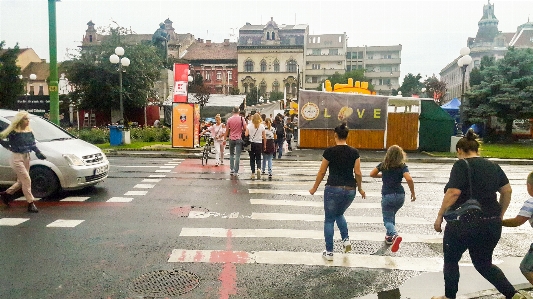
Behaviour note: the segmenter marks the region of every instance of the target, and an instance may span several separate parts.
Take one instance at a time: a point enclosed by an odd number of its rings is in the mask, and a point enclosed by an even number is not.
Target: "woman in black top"
[[[357,149],[348,146],[346,142],[349,130],[345,122],[334,129],[334,134],[336,145],[325,150],[323,154],[322,162],[313,187],[309,191],[312,196],[315,193],[329,167],[329,174],[324,192],[324,209],[325,213],[324,232],[326,249],[322,255],[325,259],[329,261],[333,260],[333,246],[334,224],[336,222],[341,234],[342,242],[345,252],[351,251],[351,244],[349,240],[348,229],[344,213],[354,200],[356,187],[363,198],[365,198],[365,193],[362,188],[362,176],[360,166],[360,157]]]
[[[34,151],[36,155],[39,159],[47,159],[37,147],[33,133],[29,125],[30,120],[27,112],[21,111],[15,115],[10,124],[5,130],[0,133],[0,139],[8,138],[7,142],[2,140],[1,144],[12,152],[11,165],[17,176],[17,182],[5,191],[0,192],[0,196],[3,202],[7,205],[13,200],[13,194],[21,189],[28,203],[27,211],[33,213],[39,212],[34,203],[34,198],[31,192],[31,181],[29,171],[30,151]]]
[[[443,240],[444,266],[445,296],[436,296],[431,299],[454,299],[458,291],[459,273],[459,267],[458,263],[464,252],[468,249],[473,265],[480,274],[491,283],[508,299],[524,298],[518,293],[498,267],[492,264],[492,253],[501,236],[502,228],[502,218],[510,202],[512,190],[508,179],[500,166],[479,156],[479,144],[476,139],[476,135],[471,128],[465,136],[457,142],[456,149],[459,160],[454,163],[451,171],[449,180],[444,189],[445,193],[442,204],[434,224],[434,229],[438,232],[442,232],[443,215],[448,208],[454,209],[470,198],[478,199],[482,207],[482,214],[478,220],[472,219],[467,221],[461,220],[452,220],[446,223]],[[469,167],[472,184],[471,188],[473,194],[470,193]],[[496,192],[500,193],[499,202]]]

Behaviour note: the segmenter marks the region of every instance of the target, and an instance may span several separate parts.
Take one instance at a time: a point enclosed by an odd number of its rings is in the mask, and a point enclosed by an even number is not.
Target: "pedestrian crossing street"
[[[111,197],[104,202],[109,203],[128,203],[133,201],[137,197],[146,196],[151,188],[152,189],[164,178],[168,175],[163,173],[169,173],[185,159],[176,158],[166,162],[165,165],[157,166],[153,173],[149,174],[147,178],[142,179],[140,183],[133,185],[132,190],[126,192],[120,196],[115,196]],[[73,228],[83,223],[86,220],[64,219],[58,219],[45,226],[52,228]],[[0,219],[0,227],[5,226],[16,226],[31,220],[31,218],[24,218],[4,217]],[[90,199],[92,197],[72,196],[68,196],[61,199],[58,201],[64,203],[84,202]],[[22,196],[14,200],[16,202],[24,202],[25,198]],[[128,166],[126,167],[141,168],[144,166]],[[152,168],[155,166],[147,166]]]

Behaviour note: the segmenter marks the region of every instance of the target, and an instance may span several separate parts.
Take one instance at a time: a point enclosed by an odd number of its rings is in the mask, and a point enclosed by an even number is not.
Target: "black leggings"
[[[459,267],[458,263],[461,258],[463,253],[468,249],[475,269],[486,279],[501,293],[508,299],[512,298],[516,291],[512,284],[509,282],[500,268],[492,264],[492,257],[493,251],[501,236],[502,229],[501,220],[499,217],[495,219],[485,219],[476,224],[461,223],[458,221],[454,221],[447,223],[443,239],[444,265],[445,295],[447,298],[454,299],[458,291],[459,273]]]
[[[252,141],[251,146],[251,150],[249,151],[250,161],[250,165],[252,173],[255,173],[256,165],[258,170],[262,169],[261,168],[261,163],[262,147],[263,147],[262,143],[253,143]]]

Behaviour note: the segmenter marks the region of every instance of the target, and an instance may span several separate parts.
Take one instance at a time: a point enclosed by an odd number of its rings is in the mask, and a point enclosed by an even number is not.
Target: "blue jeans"
[[[280,139],[276,139],[276,141],[275,142],[278,155],[278,159],[280,159],[282,157],[283,151],[283,144],[285,140],[286,139],[282,138]],[[277,153],[274,153],[274,159],[276,154]]]
[[[347,224],[344,215],[344,213],[354,200],[355,196],[355,190],[346,190],[341,187],[338,187],[326,185],[324,192],[324,209],[325,213],[324,230],[324,234],[326,246],[326,251],[332,252],[333,250],[334,223],[336,222],[340,232],[342,240],[349,238]]]
[[[242,139],[237,139],[239,140],[230,140],[229,142],[230,158],[230,171],[236,174],[238,173],[239,169],[240,160],[240,156],[242,151]]]
[[[394,193],[392,194],[388,194],[382,195],[382,201],[381,201],[383,221],[387,232],[386,233],[387,236],[393,236],[397,234],[395,227],[395,217],[398,210],[403,206],[405,199],[405,193]]]
[[[272,162],[273,154],[269,154],[263,153],[262,156],[263,157],[262,164],[262,172],[266,172],[266,168],[268,165],[268,174],[272,174]]]

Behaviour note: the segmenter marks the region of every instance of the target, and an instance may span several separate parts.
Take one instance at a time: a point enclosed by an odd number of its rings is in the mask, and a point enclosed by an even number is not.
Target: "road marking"
[[[47,225],[46,227],[75,227],[85,221],[83,220],[69,220],[59,219]]]
[[[157,183],[161,181],[161,179],[143,179],[143,181],[141,182],[146,183]]]
[[[85,201],[91,197],[67,197],[59,201],[68,202],[81,202]]]
[[[120,197],[113,197],[106,201],[107,202],[131,202],[133,199],[134,198]]]
[[[278,251],[258,251],[254,252],[236,251],[208,250],[196,250],[174,249],[168,260],[169,263],[190,263],[194,262],[207,263],[225,263],[229,262],[243,264],[243,263],[254,264],[287,265],[299,265],[358,268],[380,269],[403,270],[429,272],[442,272],[443,262],[441,258],[422,258],[383,256],[373,255],[335,254],[334,261],[327,261],[322,258],[321,253]]]
[[[257,213],[253,212],[251,215],[251,219],[258,220],[265,220],[288,221],[324,221],[324,214],[299,214],[277,213]],[[376,223],[383,224],[383,217],[355,216],[345,216],[346,221],[350,223]],[[422,218],[410,217],[396,217],[396,223],[407,224],[432,224],[432,223]]]
[[[176,165],[167,166],[165,165],[163,166],[159,166],[159,168],[172,168],[172,169],[176,167]]]
[[[157,170],[154,172],[159,173],[168,173],[172,171],[170,170],[165,170],[167,169],[163,170]]]
[[[171,160],[176,161],[183,161],[186,159],[180,158],[174,158]]]
[[[129,191],[124,194],[126,196],[130,195],[129,196],[143,195],[146,195],[148,191]]]
[[[151,174],[153,175],[149,175],[149,177],[154,178],[165,178],[166,176],[167,175],[157,174]]]
[[[151,184],[137,184],[132,188],[145,189],[150,189],[155,187],[155,185]]]
[[[253,205],[262,205],[285,206],[292,206],[311,207],[324,208],[324,202],[312,201],[306,201],[284,200],[258,199],[250,199],[250,203]],[[381,209],[381,203],[352,203],[349,208],[356,209],[374,209],[376,208]]]
[[[312,195],[306,190],[297,190],[277,189],[249,189],[249,193],[252,194],[268,194],[289,195]],[[381,192],[366,192],[366,196],[377,197],[381,197]],[[323,191],[319,190],[312,196],[321,196],[323,195]]]
[[[0,218],[0,226],[15,226],[20,224],[24,222],[29,220],[31,218]]]
[[[306,239],[324,240],[324,234],[323,230],[306,230],[284,229],[236,229],[214,228],[191,228],[183,227],[180,233],[180,236],[191,237],[208,237],[225,238],[231,230],[231,236],[238,238],[283,238]],[[442,235],[402,234],[403,242],[412,243],[442,243]],[[384,242],[384,233],[370,232],[365,232],[350,230],[350,241],[367,241]]]

